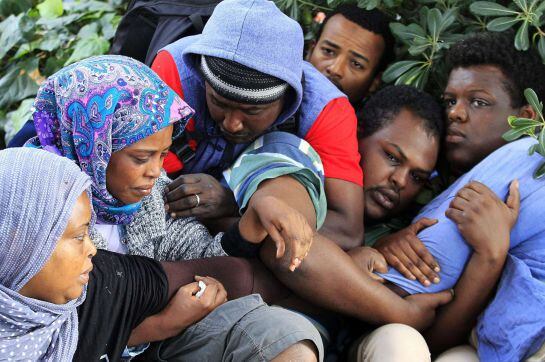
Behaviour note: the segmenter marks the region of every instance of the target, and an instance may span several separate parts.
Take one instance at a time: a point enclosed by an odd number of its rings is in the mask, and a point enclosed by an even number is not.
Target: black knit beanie
[[[283,80],[248,67],[233,61],[211,56],[207,56],[201,55],[201,70],[205,79],[216,92],[226,98],[238,102],[248,104],[264,104],[271,103],[281,98],[289,88],[289,84]]]

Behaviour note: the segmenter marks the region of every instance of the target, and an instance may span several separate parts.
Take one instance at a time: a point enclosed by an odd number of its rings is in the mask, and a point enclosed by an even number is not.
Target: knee
[[[318,361],[318,352],[313,342],[309,340],[303,340],[292,345],[275,357],[272,361],[276,362],[289,361],[297,361],[314,362]]]
[[[379,361],[383,362],[394,361],[414,361],[416,362],[431,361],[430,352],[426,342],[422,335],[415,329],[409,326],[401,324],[388,324],[377,329],[363,340],[358,347],[357,356],[357,360],[369,362]]]

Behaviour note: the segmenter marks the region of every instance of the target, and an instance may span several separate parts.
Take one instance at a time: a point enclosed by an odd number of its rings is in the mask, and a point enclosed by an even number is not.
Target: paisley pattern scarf
[[[33,118],[38,136],[28,142],[30,146],[34,145],[74,160],[92,179],[93,206],[97,217],[102,223],[117,224],[129,224],[136,211],[140,210],[141,203],[125,205],[111,195],[106,188],[106,170],[112,153],[120,150],[153,134],[174,123],[174,139],[182,133],[188,120],[194,111],[183,101],[147,66],[131,58],[115,55],[107,55],[89,58],[66,67],[53,75],[41,86],[34,104]]]

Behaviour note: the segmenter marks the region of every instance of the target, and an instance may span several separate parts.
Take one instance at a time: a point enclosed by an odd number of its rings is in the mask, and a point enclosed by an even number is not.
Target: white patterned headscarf
[[[84,192],[89,192],[91,180],[73,161],[42,150],[27,148],[15,148],[0,151],[0,357],[8,359],[27,360],[70,361],[76,349],[78,337],[78,328],[77,307],[85,300],[85,292],[79,298],[60,305],[22,296],[19,292],[47,263],[66,228],[74,206],[79,196]]]

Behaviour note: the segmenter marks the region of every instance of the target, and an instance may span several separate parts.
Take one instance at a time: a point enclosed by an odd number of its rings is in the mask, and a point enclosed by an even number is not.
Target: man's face
[[[488,65],[480,65],[463,68],[457,68],[451,71],[443,96],[445,102],[448,125],[446,140],[446,156],[452,170],[457,175],[464,173],[470,169],[492,152],[506,143],[501,137],[509,128],[507,118],[511,115],[517,115],[520,111],[511,107],[511,99],[504,86],[506,79],[499,67]]]
[[[376,70],[384,51],[385,45],[384,40],[381,36],[369,31],[350,21],[340,14],[336,14],[328,20],[316,44],[311,50],[308,60],[323,74],[341,90],[346,94],[352,104],[358,103],[367,95],[376,75]],[[377,84],[379,79],[377,76]]]
[[[282,111],[284,104],[283,98],[268,104],[255,105],[240,103],[225,98],[220,95],[206,82],[206,99],[209,112],[211,116],[218,125],[225,139],[232,143],[247,143],[262,135],[276,120]]]
[[[367,221],[376,222],[396,215],[402,212],[414,199],[426,182],[434,168],[437,160],[439,148],[439,141],[437,137],[429,134],[422,125],[422,120],[411,112],[404,109],[389,124],[372,135],[359,140],[359,150],[362,157],[361,161],[365,176],[364,196],[365,200],[365,217]]]

